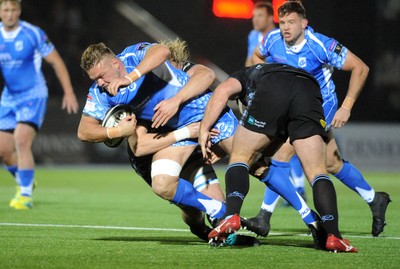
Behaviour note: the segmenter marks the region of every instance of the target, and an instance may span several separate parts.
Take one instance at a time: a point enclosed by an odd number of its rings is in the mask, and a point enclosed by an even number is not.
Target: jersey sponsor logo
[[[333,51],[335,48],[335,46],[339,43],[335,41],[334,42],[333,41],[329,47],[329,51]]]
[[[334,41],[334,43],[333,41],[329,47],[329,50],[334,52],[335,53],[339,55],[342,51],[343,47],[344,46],[336,41]]]
[[[275,62],[282,63],[286,63],[287,59],[285,56],[279,55],[274,55],[273,58]]]
[[[334,53],[338,54],[339,56],[343,48],[343,45],[342,45],[338,43],[335,48],[334,51]]]
[[[298,66],[302,68],[305,68],[307,65],[306,57],[299,57],[298,60]]]
[[[326,121],[324,119],[320,119],[320,123],[323,128],[325,129],[326,127]]]
[[[262,121],[260,121],[256,119],[253,116],[249,116],[248,120],[246,121],[251,125],[253,125],[259,128],[264,128],[266,126],[266,122]]]
[[[16,41],[15,44],[15,50],[18,51],[22,51],[23,49],[23,41]]]
[[[254,125],[255,120],[254,117],[250,116],[249,117],[247,121],[249,124]]]
[[[87,112],[91,112],[95,111],[95,105],[96,107],[95,103],[88,100],[85,105],[85,109]]]

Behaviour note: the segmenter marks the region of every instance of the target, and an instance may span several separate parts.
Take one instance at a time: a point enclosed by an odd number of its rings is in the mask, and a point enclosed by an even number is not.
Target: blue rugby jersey
[[[24,21],[20,21],[17,29],[10,32],[5,31],[3,27],[3,23],[0,23],[0,66],[5,83],[5,85],[2,96],[2,105],[12,104],[16,100],[21,101],[48,96],[48,92],[45,80],[41,69],[42,57],[45,57],[54,50],[54,46],[48,38],[45,32],[38,27]]]
[[[266,57],[270,56],[270,60],[274,62],[286,64],[303,69],[310,73],[316,78],[320,86],[322,96],[324,101],[332,98],[335,94],[335,86],[332,79],[333,68],[341,69],[344,63],[348,49],[342,45],[336,40],[315,32],[311,27],[307,27],[305,31],[305,39],[301,44],[293,46],[288,46],[285,42],[283,37],[279,29],[272,31],[259,45],[259,49],[262,55]]]
[[[262,33],[258,31],[253,29],[253,30],[249,32],[248,39],[248,44],[247,57],[250,57],[250,59],[252,55],[254,50],[257,46],[263,39],[263,37],[264,37]]]
[[[95,83],[90,88],[83,114],[102,121],[106,113],[109,108],[118,104],[129,104],[135,107],[144,107],[136,113],[137,118],[144,120],[151,120],[154,114],[154,107],[160,102],[175,96],[187,82],[189,80],[189,76],[181,70],[174,68],[167,60],[161,67],[145,75],[127,87],[120,89],[116,96],[111,96]],[[206,105],[211,95],[211,92],[207,92],[186,102],[174,117],[170,119],[166,126],[175,129],[185,126],[191,123],[200,121],[202,119]],[[128,73],[132,72],[135,67],[142,61],[147,51],[153,44],[147,43],[140,43],[126,48],[122,53],[117,56],[123,61]]]

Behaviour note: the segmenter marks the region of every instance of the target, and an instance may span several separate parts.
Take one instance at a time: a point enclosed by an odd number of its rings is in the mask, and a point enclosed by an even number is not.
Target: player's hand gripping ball
[[[108,110],[102,122],[102,126],[107,128],[116,127],[122,119],[129,115],[133,115],[128,105],[116,105]],[[125,139],[124,137],[120,137],[118,138],[108,139],[104,141],[105,142],[103,143],[109,147],[115,148],[113,147],[118,147]]]

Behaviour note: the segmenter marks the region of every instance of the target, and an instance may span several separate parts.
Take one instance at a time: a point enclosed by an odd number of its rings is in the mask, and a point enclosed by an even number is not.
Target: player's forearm
[[[215,91],[211,97],[206,107],[206,108],[200,127],[200,133],[208,132],[215,123],[228,102],[228,97],[223,94],[219,94],[219,92]]]
[[[249,66],[253,65],[252,57],[247,57],[245,63],[245,67],[249,67]]]
[[[142,76],[150,72],[165,62],[170,56],[170,52],[168,48],[166,46],[158,44],[155,44],[150,47],[142,60],[135,69],[135,70],[128,74],[127,75],[130,79],[131,81],[135,81]]]
[[[257,64],[266,62],[265,61],[265,58],[260,52],[258,48],[256,48],[253,53],[252,56],[251,61],[252,59],[252,63],[253,65]]]
[[[142,135],[138,135],[137,138],[135,145],[131,147],[132,151],[133,152],[135,156],[140,157],[155,153],[167,147],[176,142],[175,136],[174,136],[173,132],[169,132],[171,133],[163,134],[159,134],[149,133]]]
[[[354,104],[361,92],[364,86],[368,76],[369,70],[368,66],[364,64],[363,64],[358,68],[354,69],[351,73],[351,75],[349,83],[349,87],[345,98],[341,106],[350,110],[353,108]]]
[[[68,70],[64,62],[61,58],[57,51],[53,51],[51,54],[46,57],[47,62],[52,66],[57,77],[61,85],[64,92],[64,94],[74,94],[74,93],[73,89]]]
[[[84,118],[86,116],[83,116],[80,123],[78,128],[77,135],[78,139],[82,141],[83,142],[89,142],[93,143],[100,142],[104,141],[108,139],[107,128],[103,127],[99,124],[92,124],[87,122]]]
[[[211,86],[215,79],[215,73],[210,69],[205,67],[199,66],[195,66],[196,70],[190,77],[190,78],[186,85],[175,95],[175,99],[181,104],[203,93]]]

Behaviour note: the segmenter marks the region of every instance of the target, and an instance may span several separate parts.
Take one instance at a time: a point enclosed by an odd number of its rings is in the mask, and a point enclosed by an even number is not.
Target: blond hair
[[[175,62],[177,65],[181,65],[186,62],[189,61],[190,57],[190,53],[187,46],[187,42],[182,40],[178,38],[174,39],[176,40],[167,40],[159,41],[159,44],[166,46],[170,50],[171,54],[169,59],[171,62]]]
[[[12,2],[16,4],[20,7],[21,7],[21,0],[0,0],[0,6],[4,3],[8,2]]]
[[[110,48],[109,48],[103,43],[96,43],[98,44],[93,44],[88,47],[83,53],[81,57],[80,67],[87,72],[88,71],[96,65],[103,59],[106,57],[116,57],[115,55]]]

